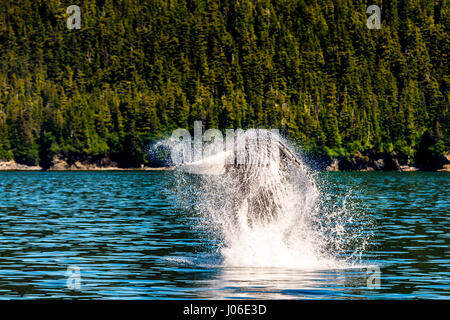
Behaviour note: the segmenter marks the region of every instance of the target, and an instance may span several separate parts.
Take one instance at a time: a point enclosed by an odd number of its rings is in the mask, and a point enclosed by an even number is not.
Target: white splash
[[[196,163],[187,164],[180,168],[187,172],[199,174],[198,178],[186,177],[179,180],[191,187],[185,189],[199,200],[195,210],[202,216],[200,227],[207,231],[211,238],[218,240],[218,251],[222,257],[223,265],[235,267],[264,267],[318,269],[335,269],[349,267],[356,263],[367,242],[367,237],[362,236],[362,228],[355,224],[355,214],[344,208],[326,208],[321,199],[321,192],[304,165],[278,157],[270,157],[267,164],[267,153],[254,152],[253,148],[248,148],[248,159],[252,159],[252,165],[226,166],[225,159],[229,154],[221,153]],[[287,142],[277,137],[285,146]],[[296,156],[297,162],[302,161]]]

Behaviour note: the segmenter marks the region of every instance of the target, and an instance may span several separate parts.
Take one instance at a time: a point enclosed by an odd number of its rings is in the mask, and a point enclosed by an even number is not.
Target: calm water
[[[172,172],[0,172],[0,298],[116,298],[120,299],[243,298],[307,299],[450,298],[450,173],[373,173],[321,173],[318,178],[326,188],[328,198],[349,192],[354,205],[372,220],[374,226],[372,244],[362,257],[363,266],[337,270],[312,270],[269,268],[231,268],[222,266],[220,258],[208,249],[213,245],[194,227],[197,218],[192,209],[183,209],[177,204],[176,177]],[[380,287],[369,288],[367,284],[370,279],[364,264],[378,266],[380,270]],[[80,269],[80,290],[70,290],[67,285],[76,284],[67,272],[68,268]]]

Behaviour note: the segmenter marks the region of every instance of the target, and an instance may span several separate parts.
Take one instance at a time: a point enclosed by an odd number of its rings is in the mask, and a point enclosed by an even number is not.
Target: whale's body
[[[180,165],[177,169],[191,174],[206,175],[215,175],[227,179],[230,184],[234,184],[233,192],[230,196],[231,206],[236,222],[243,217],[248,220],[247,224],[268,222],[274,220],[279,215],[279,211],[284,209],[279,206],[280,201],[276,201],[276,198],[282,196],[289,173],[289,168],[296,168],[302,171],[312,185],[315,185],[302,162],[278,136],[266,130],[253,130],[244,134],[237,140],[232,150],[222,151],[200,160]]]

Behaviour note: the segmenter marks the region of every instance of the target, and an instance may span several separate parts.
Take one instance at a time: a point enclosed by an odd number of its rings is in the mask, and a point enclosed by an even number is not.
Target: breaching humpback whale
[[[229,183],[233,185],[233,192],[230,199],[234,217],[237,223],[242,219],[246,219],[246,224],[262,223],[271,221],[276,218],[283,209],[276,199],[286,192],[286,180],[294,167],[301,171],[305,178],[305,182],[314,185],[314,181],[301,161],[281,140],[278,135],[264,129],[251,129],[237,136],[231,150],[221,151],[197,161],[182,164],[178,166],[178,170],[193,174],[206,175],[219,175]]]

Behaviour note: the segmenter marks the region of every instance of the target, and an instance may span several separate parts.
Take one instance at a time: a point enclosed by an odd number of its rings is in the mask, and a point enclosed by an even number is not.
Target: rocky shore
[[[52,165],[47,169],[50,171],[63,171],[82,170],[80,171],[87,170],[123,170],[119,168],[115,162],[107,161],[101,161],[93,163],[88,162],[74,161],[71,165],[67,160],[61,159],[57,156],[53,156]]]
[[[53,159],[52,164],[47,170],[50,171],[119,171],[158,171],[173,170],[175,167],[158,167],[158,168],[142,166],[138,168],[122,168],[118,167],[117,163],[109,161],[87,162],[89,161],[76,161],[71,164],[70,165],[67,161],[55,156]],[[29,166],[22,164],[17,164],[14,160],[6,161],[0,161],[0,171],[44,171],[45,169],[39,166]]]
[[[450,171],[450,153],[440,159],[437,166],[435,167],[424,166],[419,164],[416,166],[407,162],[403,162],[397,158],[395,154],[387,153],[383,153],[371,155],[362,155],[361,153],[357,153],[352,159],[342,157],[331,160],[329,164],[325,168],[326,171],[420,171]]]
[[[21,164],[16,163],[14,160],[6,161],[1,161],[0,159],[0,171],[39,171],[43,169],[39,166],[29,166]]]
[[[60,159],[59,157],[55,156],[52,161],[53,165],[47,170],[52,171],[109,171],[114,170],[127,171],[132,171],[136,170],[141,171],[156,171],[173,170],[175,167],[156,167],[158,168],[151,167],[147,167],[143,165],[137,168],[123,168],[119,167],[117,163],[112,161],[107,158],[103,158],[99,160],[94,162],[84,161],[75,161],[71,164],[66,160]]]
[[[420,171],[445,171],[450,172],[450,154],[448,154],[441,159],[439,166],[435,168],[423,167],[419,165],[417,167],[409,163],[404,163],[396,158],[395,154],[378,154],[369,156],[358,153],[351,159],[343,157],[330,160],[320,169],[327,171]],[[107,158],[98,159],[94,161],[90,160],[82,161],[70,161],[54,156],[51,165],[47,168],[43,168],[39,166],[29,166],[15,162],[14,160],[4,161],[0,160],[0,171],[39,171],[43,170],[54,171],[111,171],[115,170],[120,171],[169,171],[174,169],[174,167],[150,167],[142,165],[140,168],[120,168],[117,163],[112,161]]]

